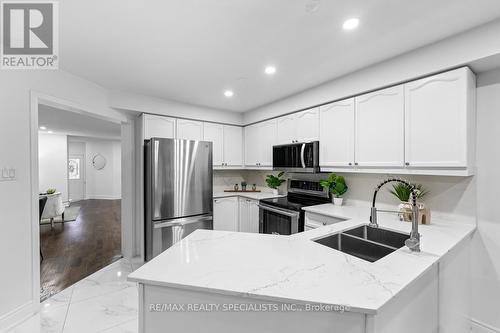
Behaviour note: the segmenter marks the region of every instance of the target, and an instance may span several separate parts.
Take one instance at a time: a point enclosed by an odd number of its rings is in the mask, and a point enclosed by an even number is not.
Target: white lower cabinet
[[[213,216],[213,226],[214,230],[233,231],[238,231],[239,227],[239,205],[237,197],[227,197],[225,198],[220,198],[214,199]]]
[[[235,196],[233,197],[227,197],[214,199],[214,230],[232,231],[236,231],[254,233],[259,233],[259,213],[258,200],[256,200]]]
[[[239,232],[259,233],[259,212],[258,201],[246,198],[239,197]]]

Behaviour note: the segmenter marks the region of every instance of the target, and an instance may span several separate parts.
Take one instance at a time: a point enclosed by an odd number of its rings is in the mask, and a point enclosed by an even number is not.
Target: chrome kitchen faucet
[[[416,252],[420,252],[420,235],[418,231],[418,219],[419,209],[417,203],[417,193],[414,186],[409,183],[408,181],[396,178],[390,178],[380,183],[375,189],[373,196],[371,211],[370,222],[369,226],[377,228],[379,227],[377,217],[376,198],[379,190],[386,184],[392,182],[398,182],[406,185],[410,188],[412,197],[412,229],[410,234],[410,238],[405,241],[405,245],[412,251]]]

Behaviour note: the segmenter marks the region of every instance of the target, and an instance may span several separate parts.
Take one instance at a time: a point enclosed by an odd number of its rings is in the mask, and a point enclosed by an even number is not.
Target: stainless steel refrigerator
[[[213,183],[212,142],[186,140],[153,138],[145,141],[145,246],[146,260],[150,260],[192,232],[198,229],[213,229]]]

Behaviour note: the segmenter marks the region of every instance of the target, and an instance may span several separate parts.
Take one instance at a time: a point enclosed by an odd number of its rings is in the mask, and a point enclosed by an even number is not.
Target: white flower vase
[[[273,196],[274,195],[279,195],[279,190],[277,189],[272,189]]]
[[[343,204],[343,198],[341,197],[333,197],[333,201],[334,205],[342,206]]]

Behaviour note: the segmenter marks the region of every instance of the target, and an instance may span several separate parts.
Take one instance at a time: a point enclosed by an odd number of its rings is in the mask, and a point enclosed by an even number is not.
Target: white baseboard
[[[121,196],[117,196],[99,195],[88,195],[86,198],[86,200],[92,199],[105,200],[116,200],[121,199]]]
[[[474,333],[500,333],[500,328],[496,328],[482,322],[478,321],[474,319],[471,319],[471,332]]]
[[[39,304],[32,301],[30,301],[5,314],[0,317],[0,332],[4,332],[13,327],[19,324],[35,314],[38,310]]]

